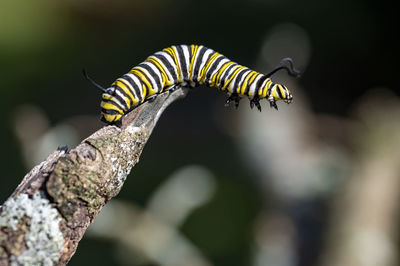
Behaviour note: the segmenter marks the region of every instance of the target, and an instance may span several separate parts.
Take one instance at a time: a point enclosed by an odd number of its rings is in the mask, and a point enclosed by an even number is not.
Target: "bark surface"
[[[180,88],[172,92],[167,92],[160,95],[150,102],[146,102],[125,116],[121,127],[107,126],[102,128],[84,140],[76,147],[68,151],[61,148],[50,154],[47,159],[32,169],[24,178],[14,192],[0,208],[0,265],[65,265],[73,255],[80,240],[89,226],[105,204],[120,191],[128,174],[138,161],[144,146],[148,139],[160,116],[168,105],[177,99],[186,96],[187,88]]]

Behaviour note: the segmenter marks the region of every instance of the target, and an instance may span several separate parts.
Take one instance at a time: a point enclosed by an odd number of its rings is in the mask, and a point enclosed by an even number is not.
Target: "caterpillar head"
[[[283,88],[283,98],[282,98],[285,103],[290,104],[292,102],[293,98],[293,97],[290,91],[286,86],[282,85],[281,85]]]
[[[293,97],[290,91],[286,86],[279,84],[273,84],[273,82],[269,88],[268,87],[267,98],[270,103],[270,106],[276,109],[278,109],[276,103],[276,101],[283,100],[285,103],[289,104],[293,101]]]
[[[102,96],[101,107],[101,116],[102,114],[101,121],[111,124],[121,124],[120,118],[121,119],[124,113],[123,109],[120,107],[120,103],[116,97],[115,98],[116,91],[115,87],[112,86],[106,89],[100,85],[88,76],[87,72],[83,68],[83,74],[86,79],[92,83],[92,84],[103,92]]]
[[[294,66],[293,62],[291,58],[283,58],[277,67],[268,74],[266,75],[267,79],[266,85],[267,93],[266,97],[270,103],[271,107],[277,108],[276,101],[281,100],[288,104],[292,102],[293,97],[289,90],[286,86],[280,84],[276,84],[272,82],[270,78],[277,72],[284,69],[287,71],[290,76],[299,77],[300,73]]]
[[[109,88],[104,90],[104,92],[102,95],[102,100],[100,105],[101,107],[101,116],[102,114],[101,120],[107,123],[112,124],[120,123],[120,119],[121,119],[124,113],[124,110],[119,106],[121,105],[117,98],[115,96],[115,88],[111,87]]]

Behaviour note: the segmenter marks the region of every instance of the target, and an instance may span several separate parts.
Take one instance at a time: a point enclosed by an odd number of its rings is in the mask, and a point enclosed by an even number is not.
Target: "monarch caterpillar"
[[[255,106],[261,111],[259,100],[266,98],[272,107],[278,109],[275,101],[282,100],[289,104],[292,100],[292,95],[287,87],[273,82],[270,77],[276,72],[285,68],[289,74],[297,77],[299,73],[294,67],[291,58],[284,58],[278,66],[268,74],[264,75],[232,61],[221,54],[209,48],[199,45],[179,45],[169,47],[157,52],[116,80],[110,87],[106,89],[99,85],[87,76],[86,71],[84,74],[86,78],[103,91],[101,105],[102,120],[108,124],[118,123],[124,115],[139,105],[160,93],[175,89],[180,85],[194,87],[204,84],[210,87],[216,87],[228,94],[226,105],[233,101],[238,108],[240,99],[245,96],[249,97],[251,109]]]

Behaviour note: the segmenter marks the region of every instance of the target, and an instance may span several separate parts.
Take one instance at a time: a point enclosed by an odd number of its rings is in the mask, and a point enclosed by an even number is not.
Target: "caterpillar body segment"
[[[230,60],[218,52],[200,45],[179,45],[166,48],[154,54],[119,78],[108,88],[104,89],[84,74],[95,86],[103,90],[101,106],[102,120],[108,123],[116,123],[127,113],[139,105],[160,93],[180,86],[196,87],[202,85],[218,88],[228,94],[226,105],[233,101],[237,107],[241,98],[249,97],[251,107],[256,106],[261,112],[260,100],[265,99],[269,102],[271,107],[277,109],[276,101],[282,100],[289,104],[292,100],[292,95],[287,87],[273,82],[270,77],[279,69],[286,69],[290,75],[297,76],[298,72],[294,67],[290,58],[285,58],[273,71],[266,75],[257,72]],[[289,62],[289,67],[284,65]]]

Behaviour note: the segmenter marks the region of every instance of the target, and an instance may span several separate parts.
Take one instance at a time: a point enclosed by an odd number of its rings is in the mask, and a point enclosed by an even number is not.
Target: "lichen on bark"
[[[64,242],[63,235],[59,227],[61,217],[57,211],[45,197],[38,191],[33,195],[21,194],[16,197],[9,200],[4,204],[0,216],[0,225],[1,231],[12,235],[15,240],[10,246],[8,241],[2,245],[6,251],[13,255],[9,258],[10,264],[23,265],[52,265],[58,261]]]

